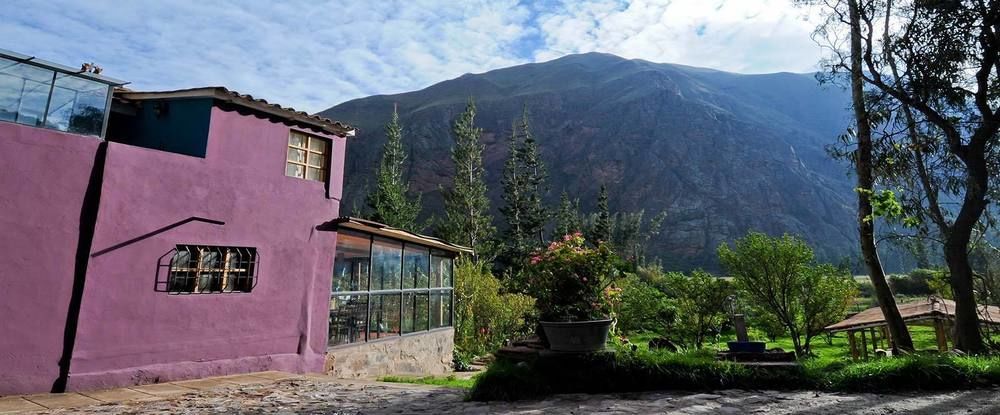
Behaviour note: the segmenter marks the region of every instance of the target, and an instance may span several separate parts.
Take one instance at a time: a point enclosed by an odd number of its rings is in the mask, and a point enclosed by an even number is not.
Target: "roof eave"
[[[243,95],[220,86],[214,86],[171,91],[156,91],[150,92],[119,90],[114,95],[125,99],[138,101],[153,99],[209,98],[219,101],[236,105],[276,117],[310,126],[324,132],[343,137],[352,137],[356,135],[356,129],[349,125],[336,121],[325,119],[302,112],[272,104]]]
[[[320,225],[317,229],[323,231],[336,231],[342,229],[352,230],[371,234],[388,238],[410,242],[458,254],[463,253],[471,254],[474,251],[470,248],[448,242],[441,239],[419,234],[372,221],[364,219],[352,217],[340,217]]]

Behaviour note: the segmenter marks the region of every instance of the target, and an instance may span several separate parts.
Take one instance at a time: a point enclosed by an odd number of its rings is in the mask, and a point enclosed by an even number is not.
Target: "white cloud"
[[[650,61],[678,63],[744,73],[795,71],[801,72],[814,70],[821,53],[820,48],[809,37],[818,22],[809,10],[795,7],[790,0],[636,0],[626,3],[610,0],[590,0],[586,1],[568,1],[564,11],[557,13],[548,12],[539,17],[539,25],[546,38],[546,48],[537,52],[536,59],[545,60],[571,53],[594,51],[613,53],[624,57],[645,59]]]
[[[380,1],[291,1],[275,2],[178,0],[174,1],[51,1],[9,0],[0,11],[0,47],[73,66],[84,61],[93,61],[104,67],[106,75],[130,81],[136,89],[153,90],[219,85],[308,111],[318,111],[350,98],[413,90],[469,72],[479,72],[515,64],[554,58],[568,53],[603,51],[628,57],[745,72],[812,70],[819,51],[808,37],[813,25],[797,20],[799,13],[784,0],[734,0],[721,4],[697,0],[677,0],[671,3],[637,0],[630,4],[601,0],[536,5],[515,0],[481,0],[454,2],[442,0]],[[696,33],[704,25],[703,35]]]

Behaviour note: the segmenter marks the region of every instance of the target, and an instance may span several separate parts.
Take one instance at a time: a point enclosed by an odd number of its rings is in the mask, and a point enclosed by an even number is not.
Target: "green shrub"
[[[528,399],[558,393],[612,393],[657,390],[712,390],[726,388],[758,388],[792,389],[809,387],[810,381],[801,367],[750,367],[728,362],[714,360],[714,354],[704,350],[680,353],[674,353],[640,350],[635,352],[626,352],[585,355],[559,355],[540,358],[531,363],[498,362],[478,377],[470,393],[470,399],[482,401]]]
[[[719,332],[728,318],[725,305],[729,296],[734,292],[731,284],[722,278],[718,278],[700,270],[696,270],[687,277],[675,272],[669,275],[669,286],[676,299],[678,319],[675,332],[686,344],[698,348],[702,347],[708,335]]]
[[[839,370],[832,371],[824,380],[828,388],[836,390],[851,391],[949,390],[974,388],[994,385],[1000,382],[1000,359],[930,355],[928,356],[915,355],[897,358],[881,359],[847,365]]]
[[[676,304],[664,293],[635,275],[629,275],[617,284],[621,288],[620,301],[615,310],[617,321],[617,329],[626,334],[636,333],[646,331],[663,335],[674,326],[677,315]]]
[[[531,332],[528,323],[532,318],[534,299],[524,294],[501,293],[501,282],[489,272],[487,263],[463,258],[455,262],[455,345],[459,352],[459,357],[467,358],[493,352],[502,346],[506,340],[526,335]]]
[[[639,350],[635,352],[608,353],[585,356],[561,356],[543,357],[531,363],[498,362],[477,378],[469,396],[474,400],[510,400],[534,398],[557,393],[613,393],[658,390],[713,390],[730,388],[792,390],[812,389],[838,391],[884,392],[914,390],[957,390],[980,387],[989,387],[1000,384],[1000,358],[941,356],[910,356],[880,359],[866,362],[852,362],[840,359],[807,359],[799,366],[746,366],[714,359],[714,354],[706,350],[678,353]]]
[[[933,294],[932,290],[929,283],[934,277],[937,271],[925,269],[915,269],[907,275],[896,275],[890,276],[888,281],[893,293],[898,296],[925,296]]]

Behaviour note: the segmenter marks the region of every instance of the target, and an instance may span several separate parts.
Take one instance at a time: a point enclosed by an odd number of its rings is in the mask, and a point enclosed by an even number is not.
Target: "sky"
[[[557,0],[528,1],[506,0],[330,0],[139,0],[127,1],[93,0],[6,0],[0,11],[0,48],[71,66],[90,61],[104,68],[104,75],[131,82],[130,88],[141,90],[166,90],[218,85],[304,111],[317,112],[350,99],[416,90],[467,73],[476,73],[519,64],[546,61],[569,54],[597,51],[657,62],[677,63],[741,73],[814,72],[822,52],[810,36],[817,24],[808,11],[794,6],[791,0]]]

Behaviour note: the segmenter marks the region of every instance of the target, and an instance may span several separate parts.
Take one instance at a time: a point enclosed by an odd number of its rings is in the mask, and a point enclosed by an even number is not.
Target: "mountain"
[[[548,62],[521,65],[478,74],[468,74],[414,92],[374,96],[344,102],[319,114],[359,126],[359,134],[348,142],[344,210],[362,205],[385,139],[382,127],[396,104],[404,127],[404,145],[408,147],[411,189],[424,194],[426,217],[441,213],[439,186],[450,182],[450,123],[472,96],[478,107],[477,122],[485,131],[487,180],[494,209],[500,205],[500,181],[512,122],[526,105],[550,175],[549,199],[554,206],[563,190],[580,199],[583,210],[593,210],[600,184],[608,184],[612,211],[668,211],[663,231],[649,250],[669,269],[718,269],[715,247],[755,229],[772,234],[790,233],[804,236],[816,249],[819,258],[830,261],[856,256],[853,183],[844,164],[832,160],[824,149],[846,130],[849,120],[849,95],[839,88],[820,86],[811,74],[784,73],[745,75],[687,66],[626,59],[603,53],[570,55]]]

